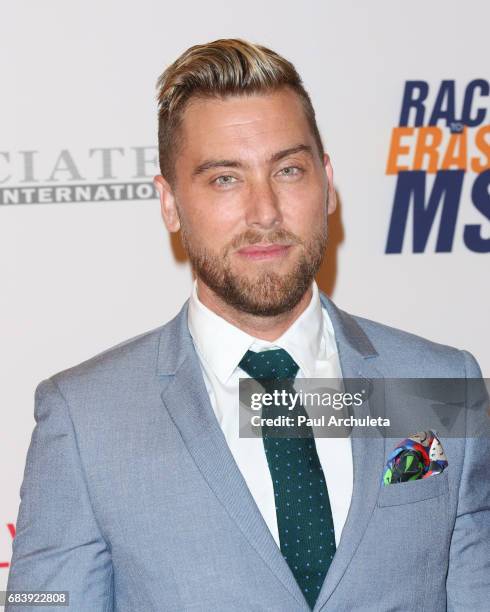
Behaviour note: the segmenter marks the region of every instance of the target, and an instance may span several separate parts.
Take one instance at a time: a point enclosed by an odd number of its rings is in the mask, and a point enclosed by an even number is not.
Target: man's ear
[[[180,221],[173,191],[166,179],[161,175],[156,175],[153,180],[154,185],[159,194],[161,209],[161,214],[164,222],[169,232],[174,233],[179,231],[180,227]]]
[[[330,216],[335,210],[337,205],[337,198],[333,180],[333,169],[330,160],[329,156],[326,152],[323,157],[324,165],[328,180],[328,208],[327,212]]]

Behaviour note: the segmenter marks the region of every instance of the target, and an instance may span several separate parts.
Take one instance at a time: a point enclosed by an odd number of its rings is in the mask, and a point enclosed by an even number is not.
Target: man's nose
[[[247,209],[247,224],[251,226],[259,226],[263,228],[270,228],[282,222],[282,216],[280,208],[278,196],[273,187],[270,180],[264,179],[255,181],[251,187]]]

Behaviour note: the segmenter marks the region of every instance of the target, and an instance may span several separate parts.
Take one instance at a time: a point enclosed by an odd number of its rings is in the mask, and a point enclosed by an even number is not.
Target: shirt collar
[[[313,377],[316,369],[316,361],[319,357],[324,336],[323,317],[323,310],[316,281],[312,281],[312,297],[308,306],[286,331],[273,342],[256,338],[252,336],[230,323],[203,304],[197,295],[197,280],[194,281],[188,307],[188,327],[200,357],[204,360],[221,382],[225,384],[233,373],[247,350],[259,351],[275,348],[284,348],[296,362],[305,377]]]

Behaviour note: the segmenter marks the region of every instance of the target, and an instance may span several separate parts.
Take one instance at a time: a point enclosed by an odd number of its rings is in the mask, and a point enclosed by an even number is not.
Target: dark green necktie
[[[319,459],[311,426],[303,425],[289,430],[285,428],[263,427],[262,432],[264,447],[274,488],[277,521],[281,551],[312,610],[336,549],[332,514],[325,480]],[[275,389],[285,389],[294,392],[292,385],[299,368],[288,352],[282,349],[275,349],[258,352],[247,351],[238,366],[259,382],[270,393]],[[262,417],[273,417],[283,413],[280,408],[262,406]],[[284,411],[295,420],[299,414],[308,416],[299,401],[293,410]],[[288,431],[294,433],[294,437],[286,437]]]

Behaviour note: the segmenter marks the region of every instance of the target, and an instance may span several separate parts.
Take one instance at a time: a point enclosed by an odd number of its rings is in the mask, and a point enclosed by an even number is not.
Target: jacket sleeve
[[[474,357],[468,351],[463,351],[467,381],[467,407],[465,452],[461,477],[456,518],[450,546],[449,568],[447,579],[447,612],[460,612],[488,610],[490,595],[490,420],[488,412],[488,397],[480,369]]]
[[[20,503],[7,586],[7,591],[69,591],[69,607],[42,606],[43,610],[79,612],[108,612],[113,610],[113,569],[110,550],[97,524],[89,497],[69,408],[53,378],[42,381],[36,388],[34,416],[36,422],[28,449],[23,479],[20,490]],[[5,612],[24,612],[38,610],[38,607],[6,603]]]

